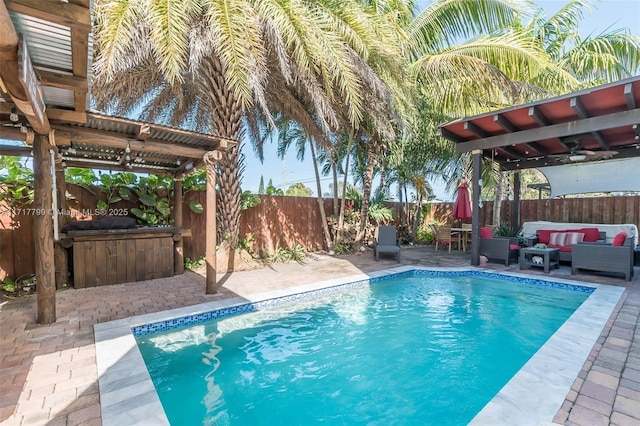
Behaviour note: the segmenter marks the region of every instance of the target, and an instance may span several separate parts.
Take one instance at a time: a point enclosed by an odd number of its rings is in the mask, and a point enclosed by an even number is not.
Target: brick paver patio
[[[7,425],[101,425],[93,326],[97,323],[306,283],[393,267],[398,264],[390,258],[375,262],[369,252],[357,255],[338,257],[314,254],[304,264],[292,263],[219,277],[219,292],[214,295],[204,295],[204,277],[192,272],[171,278],[95,288],[57,291],[57,322],[51,325],[35,324],[36,296],[0,301],[1,326],[0,355],[0,421]],[[579,375],[554,421],[565,425],[640,425],[640,268],[636,267],[633,281],[629,283],[620,278],[584,273],[574,277],[584,281],[627,287],[626,291]],[[403,250],[402,263],[429,266],[469,266],[469,253],[434,252],[432,247],[410,247]],[[519,271],[517,265],[509,266],[491,263],[487,267],[491,269]],[[570,279],[570,268],[564,266],[550,274]],[[523,273],[544,275],[541,270],[527,270]]]

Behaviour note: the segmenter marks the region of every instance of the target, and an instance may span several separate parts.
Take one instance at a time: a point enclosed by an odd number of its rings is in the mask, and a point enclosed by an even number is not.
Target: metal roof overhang
[[[614,151],[618,153],[609,158],[617,159],[640,156],[640,75],[631,78],[565,95],[516,106],[493,112],[456,120],[439,126],[440,135],[455,143],[456,153],[463,153],[481,149],[483,156],[498,162],[503,170],[514,170],[559,165],[570,162],[569,156],[580,150],[591,151],[595,154],[586,157],[606,161],[608,157],[604,151]]]
[[[212,135],[198,133],[176,128],[105,115],[94,112],[88,112],[86,122],[82,124],[70,124],[63,121],[51,120],[54,140],[63,161],[67,166],[93,168],[106,170],[138,172],[160,174],[179,175],[202,165],[204,155],[210,151],[223,151],[236,144],[236,141]],[[0,145],[0,155],[14,155],[29,156],[31,151],[30,146],[16,146]],[[1,137],[26,142],[27,136],[18,128],[4,127]]]
[[[222,151],[238,142],[233,140],[171,127],[141,122],[87,111],[88,94],[90,90],[93,44],[91,29],[91,0],[3,0],[0,4],[0,83],[0,139],[9,139],[27,142],[29,137],[20,131],[22,127],[31,127],[39,133],[47,133],[54,129],[54,141],[62,160],[68,166],[162,174],[179,175],[203,164],[203,157],[207,151]],[[18,44],[24,40],[35,78],[32,82],[36,91],[41,93],[44,102],[43,123],[28,114],[35,109],[26,95],[24,83],[20,81]],[[0,144],[0,155],[30,155],[31,147]],[[18,108],[19,120],[16,124],[9,119],[14,107]]]

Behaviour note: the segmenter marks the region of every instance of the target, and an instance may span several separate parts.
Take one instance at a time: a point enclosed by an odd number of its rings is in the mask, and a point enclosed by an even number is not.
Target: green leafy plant
[[[301,244],[297,243],[290,249],[290,253],[291,259],[299,262],[305,259],[306,255],[306,252],[304,248]]]
[[[343,242],[336,244],[334,250],[336,254],[341,255],[347,254],[351,253],[352,249],[350,245]]]
[[[251,233],[244,238],[240,238],[238,244],[238,249],[247,251],[249,254],[253,255],[254,251],[253,249],[253,245],[252,245],[255,240],[255,235]]]
[[[182,180],[183,192],[186,193],[190,191],[206,191],[206,168],[202,167],[190,173],[185,175]]]
[[[427,226],[427,225],[423,225],[418,228],[416,236],[416,240],[421,243],[430,244],[434,241],[434,234],[430,227]]]
[[[186,269],[192,270],[196,269],[205,263],[205,257],[203,256],[198,259],[192,261],[188,256],[185,260],[184,264]]]
[[[93,170],[84,168],[69,167],[65,169],[65,181],[80,186],[86,190],[93,195],[96,193],[93,190],[92,185],[96,183],[97,179],[96,175],[94,174]]]
[[[106,212],[107,212],[110,206],[122,200],[130,200],[132,195],[131,190],[126,186],[131,185],[135,185],[137,181],[137,176],[133,173],[122,172],[124,173],[106,174],[100,175],[98,187],[101,191],[106,194],[107,198],[106,202],[102,200],[98,201],[97,208]]]
[[[509,226],[506,222],[502,222],[495,228],[494,233],[495,236],[506,237],[516,237],[518,233],[518,229],[513,228]]]
[[[171,179],[163,176],[150,175],[149,177],[141,177],[137,183],[133,186],[133,190],[137,195],[140,203],[139,207],[131,208],[131,213],[138,218],[139,222],[150,226],[159,225],[168,225],[170,222],[170,217],[171,209],[169,205],[169,200],[171,184]]]
[[[33,186],[33,172],[19,161],[19,157],[5,156],[0,156],[0,185],[0,201],[4,201],[9,208],[21,208],[32,203],[34,195]]]
[[[268,260],[272,263],[283,263],[292,260],[301,261],[306,257],[306,253],[303,246],[299,244],[295,244],[293,248],[291,249],[285,247],[281,247],[277,242],[276,244],[275,251],[272,255],[268,256]]]
[[[268,258],[269,262],[276,263],[282,263],[287,261],[290,260],[289,254],[285,247],[280,247],[278,243],[276,243],[275,252],[272,254],[268,256]]]
[[[241,197],[240,206],[241,210],[245,210],[249,208],[257,206],[260,202],[260,197],[254,194],[253,194],[248,190],[241,192]]]
[[[2,282],[2,286],[3,290],[4,290],[11,293],[15,292],[17,288],[17,284],[10,278],[6,277],[4,281]]]

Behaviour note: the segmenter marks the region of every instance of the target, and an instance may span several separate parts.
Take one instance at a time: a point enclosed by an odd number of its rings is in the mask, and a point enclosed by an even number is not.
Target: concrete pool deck
[[[58,322],[48,326],[35,324],[35,296],[1,302],[2,330],[0,369],[0,420],[12,425],[79,425],[102,424],[93,326],[99,323],[288,287],[295,285],[397,267],[396,261],[385,258],[375,263],[370,252],[359,255],[335,257],[314,254],[303,264],[293,263],[219,277],[220,289],[216,295],[204,295],[204,278],[192,272],[172,278],[104,287],[65,290],[57,293]],[[637,324],[640,313],[640,268],[636,267],[633,281],[629,283],[620,278],[584,273],[574,276],[576,280],[622,287],[626,289],[573,384],[554,420],[557,424],[578,425],[618,424],[640,424],[640,329]],[[402,264],[447,267],[469,267],[469,253],[434,252],[433,247],[408,247],[403,249]],[[570,268],[564,266],[551,272],[551,277],[571,279]],[[517,267],[490,263],[486,269],[520,272]],[[538,269],[521,272],[542,277],[548,276]]]

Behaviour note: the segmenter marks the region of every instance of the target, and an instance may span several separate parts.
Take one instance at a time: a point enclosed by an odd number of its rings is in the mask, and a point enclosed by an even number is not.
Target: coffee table
[[[526,266],[530,266],[543,267],[545,273],[549,273],[550,266],[552,266],[559,270],[559,249],[549,248],[543,249],[531,247],[520,248],[519,259],[519,266],[521,270]],[[535,256],[539,256],[543,258],[543,263],[537,263],[531,259]]]

